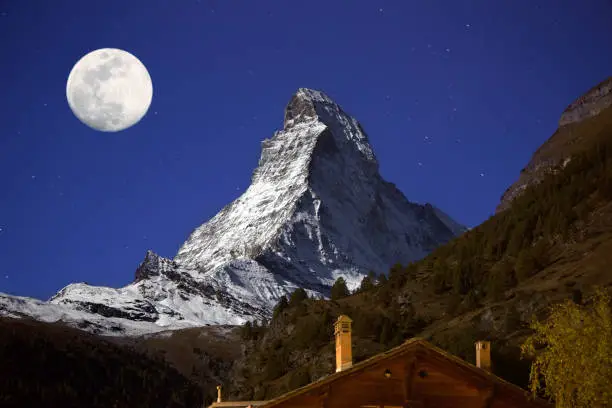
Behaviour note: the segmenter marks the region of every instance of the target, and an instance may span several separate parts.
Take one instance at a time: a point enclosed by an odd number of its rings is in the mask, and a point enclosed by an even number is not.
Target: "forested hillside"
[[[98,407],[102,408],[117,407],[164,407],[200,407],[202,402],[202,392],[198,387],[161,359],[155,359],[126,346],[120,346],[96,336],[63,326],[18,319],[0,318],[0,407],[50,407]]]
[[[494,372],[520,386],[526,386],[530,362],[519,358],[519,345],[529,332],[527,325],[534,317],[543,317],[549,305],[569,297],[578,303],[595,285],[610,286],[612,278],[609,268],[612,262],[612,110],[608,109],[598,116],[574,125],[565,130],[579,134],[581,147],[572,146],[573,154],[539,183],[528,188],[512,204],[511,208],[492,217],[484,223],[436,250],[423,260],[409,265],[395,265],[386,276],[375,274],[365,279],[358,293],[349,296],[341,282],[337,283],[331,301],[307,299],[304,292],[298,291],[289,299],[280,302],[271,321],[256,325],[249,324],[242,328],[246,348],[243,356],[228,379],[233,395],[240,398],[267,399],[334,372],[332,322],[339,313],[347,313],[354,321],[354,339],[355,359],[360,360],[398,344],[412,336],[423,336],[448,351],[474,362],[474,341],[479,338],[493,340]]]

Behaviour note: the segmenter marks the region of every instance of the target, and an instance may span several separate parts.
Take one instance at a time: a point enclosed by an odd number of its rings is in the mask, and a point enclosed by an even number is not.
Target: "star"
[[[47,105],[47,103],[45,103],[42,105],[46,107]]]
[[[8,13],[6,12],[2,12],[1,11],[0,16],[4,17],[8,15]]]
[[[158,115],[158,112],[156,111],[154,111],[154,115]]]
[[[449,52],[450,54],[451,50],[450,48],[446,48],[445,50],[448,54]]]
[[[0,226],[0,232],[4,231],[3,230],[2,226],[1,228]]]
[[[457,143],[460,143],[461,141],[461,139],[455,139],[456,144]]]
[[[484,173],[480,173],[480,177],[484,177],[486,175]]]
[[[36,179],[36,177],[37,176],[33,175],[31,176],[32,180]]]
[[[379,8],[379,12],[382,13],[383,12],[383,8]]]
[[[453,110],[453,112],[457,112],[457,108],[455,107],[451,110]]]
[[[418,162],[418,164],[417,162],[418,166],[422,166],[422,162]]]
[[[5,275],[5,279],[8,279],[10,277],[7,275]]]
[[[427,48],[432,48],[432,45],[431,44],[427,44]]]
[[[471,26],[471,24],[465,24],[465,27],[469,29]]]

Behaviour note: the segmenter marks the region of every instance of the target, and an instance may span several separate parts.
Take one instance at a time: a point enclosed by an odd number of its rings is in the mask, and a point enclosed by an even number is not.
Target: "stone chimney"
[[[475,343],[476,349],[476,366],[490,372],[492,368],[491,365],[491,356],[490,341],[478,341]]]
[[[222,389],[221,385],[217,385],[217,401],[218,403],[222,402],[221,391],[221,387]]]
[[[351,333],[351,325],[352,321],[347,315],[340,315],[334,324],[334,328],[336,347],[336,372],[344,370],[352,366],[352,356]]]

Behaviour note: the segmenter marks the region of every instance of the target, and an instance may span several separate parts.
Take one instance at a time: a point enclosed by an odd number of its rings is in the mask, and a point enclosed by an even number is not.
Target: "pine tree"
[[[341,299],[350,295],[350,292],[343,277],[339,277],[335,282],[332,287],[331,290],[331,298],[332,300],[336,300]]]
[[[379,337],[379,343],[386,345],[391,341],[392,333],[391,322],[387,319],[385,319],[382,326]]]
[[[517,258],[514,268],[517,280],[521,282],[527,279],[533,275],[537,272],[538,266],[536,262],[529,249],[525,249],[520,251]]]
[[[286,296],[283,295],[279,300],[273,311],[273,318],[277,318],[284,310],[288,308],[289,304]]]
[[[291,294],[289,302],[289,306],[291,307],[295,307],[301,303],[305,300],[309,299],[308,298],[307,292],[302,288],[298,288]]]
[[[381,273],[378,278],[378,285],[381,286],[385,285],[386,284],[388,280],[387,281],[387,276],[383,273]]]
[[[505,259],[495,264],[491,269],[490,273],[487,280],[487,287],[486,289],[487,295],[491,297],[494,301],[502,300],[505,291],[516,285],[516,281],[512,264],[509,260]]]
[[[253,337],[253,329],[252,324],[249,320],[242,326],[241,331],[241,336],[243,340],[251,340]]]
[[[370,277],[371,276],[364,276],[364,277],[361,282],[359,289],[358,287],[358,292],[365,292],[370,290],[374,288],[374,285]]]

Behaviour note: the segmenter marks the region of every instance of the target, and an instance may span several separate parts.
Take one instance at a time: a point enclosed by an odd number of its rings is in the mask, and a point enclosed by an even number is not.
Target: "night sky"
[[[190,232],[243,192],[258,161],[261,141],[282,127],[284,107],[299,86],[323,90],[363,124],[378,157],[383,177],[396,184],[412,202],[431,202],[468,226],[478,225],[492,214],[504,190],[515,180],[535,149],[553,133],[562,110],[574,99],[612,73],[612,4],[608,0],[490,1],[354,1],[286,1],[129,0],[96,2],[79,0],[0,0],[0,292],[46,299],[69,282],[85,282],[116,287],[129,283],[147,248],[171,258]],[[98,133],[79,122],[68,108],[65,91],[67,76],[77,60],[90,51],[105,47],[122,48],[132,53],[146,65],[153,80],[153,102],[147,115],[134,127],[118,133]]]

